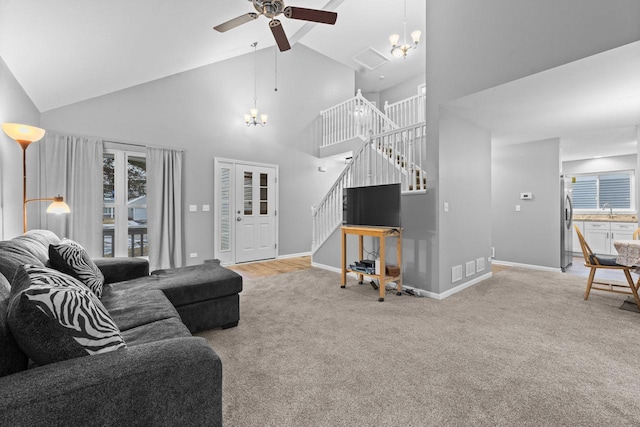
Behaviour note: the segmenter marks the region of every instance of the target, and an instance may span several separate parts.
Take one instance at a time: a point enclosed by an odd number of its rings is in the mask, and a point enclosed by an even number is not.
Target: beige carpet
[[[584,278],[562,274],[510,268],[479,284],[441,301],[388,293],[384,303],[377,302],[377,292],[368,285],[357,285],[353,280],[346,289],[339,288],[339,275],[316,268],[259,279],[244,279],[239,327],[202,333],[223,360],[223,413],[225,426],[443,426],[596,425],[619,426],[640,425],[640,314],[618,309],[626,296],[598,293],[583,301]]]

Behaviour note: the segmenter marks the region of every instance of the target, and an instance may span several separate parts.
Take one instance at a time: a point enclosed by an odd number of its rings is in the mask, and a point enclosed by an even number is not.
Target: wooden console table
[[[342,226],[342,281],[341,288],[345,288],[346,284],[346,277],[348,272],[353,272],[357,274],[360,284],[362,284],[364,276],[379,279],[379,296],[378,301],[384,301],[385,293],[385,283],[388,281],[395,281],[397,285],[396,295],[400,296],[402,288],[402,229],[391,227],[344,226]],[[379,237],[380,245],[380,274],[369,274],[359,271],[349,269],[347,265],[347,235],[359,235],[359,248],[358,252],[359,260],[363,260],[363,236]],[[397,237],[397,262],[400,272],[398,276],[386,276],[386,259],[385,261],[386,250],[385,237]]]

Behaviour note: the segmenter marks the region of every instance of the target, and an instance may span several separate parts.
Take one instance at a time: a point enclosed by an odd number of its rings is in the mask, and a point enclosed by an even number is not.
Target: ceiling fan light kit
[[[400,34],[394,34],[389,37],[389,40],[392,47],[390,53],[395,57],[401,57],[405,60],[410,49],[415,49],[419,43],[421,35],[421,31],[417,30],[412,32],[411,36],[413,44],[407,43],[407,39],[406,35],[407,33],[406,26],[407,28],[406,7],[406,0],[404,2],[403,35],[403,43],[399,45],[400,38]]]
[[[335,12],[321,10],[287,6],[283,0],[247,0],[251,1],[257,13],[251,12],[232,19],[214,27],[217,32],[225,32],[245,23],[255,20],[261,15],[270,19],[269,26],[280,51],[288,51],[291,47],[283,27],[280,21],[276,17],[283,14],[286,18],[313,22],[334,25],[337,19],[337,13]]]

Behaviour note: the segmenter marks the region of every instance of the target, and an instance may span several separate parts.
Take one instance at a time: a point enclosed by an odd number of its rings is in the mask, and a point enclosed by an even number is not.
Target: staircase
[[[356,138],[363,141],[329,191],[318,205],[313,210],[313,225],[312,254],[335,232],[342,222],[343,210],[342,198],[344,189],[349,187],[401,183],[402,193],[426,191],[426,173],[422,166],[425,160],[426,128],[424,112],[425,96],[421,95],[407,99],[391,105],[385,104],[385,112],[404,125],[401,127],[362,96],[359,90],[356,96],[321,113],[323,118],[323,134],[322,143],[324,147],[342,143]]]

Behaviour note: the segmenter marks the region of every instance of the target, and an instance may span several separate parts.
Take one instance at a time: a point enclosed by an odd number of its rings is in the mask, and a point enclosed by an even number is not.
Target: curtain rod
[[[169,149],[182,152],[185,150],[174,148],[175,147],[160,146],[148,144],[137,143],[99,137],[94,135],[90,135],[78,133],[73,133],[55,130],[56,129],[47,129],[48,133],[49,132],[65,135],[82,137],[89,138],[93,138],[101,140],[107,143],[111,143],[147,148],[145,147],[156,148]]]
[[[146,148],[150,148],[169,149],[171,150],[183,152],[183,150],[182,149],[178,149],[173,147],[161,146],[146,144],[136,143],[121,141],[110,139],[102,139],[104,143],[111,143],[132,146]]]

